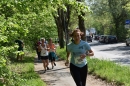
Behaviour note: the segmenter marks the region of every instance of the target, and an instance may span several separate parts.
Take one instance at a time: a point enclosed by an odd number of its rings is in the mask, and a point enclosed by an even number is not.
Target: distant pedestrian
[[[56,55],[55,51],[56,53],[56,48],[54,43],[53,43],[51,38],[50,37],[48,45],[49,47],[49,60],[51,61],[52,69],[53,69],[55,65],[56,67],[55,58],[56,60]]]
[[[89,44],[85,41],[81,40],[81,36],[83,35],[83,31],[82,33],[78,28],[76,29],[71,33],[73,34],[70,34],[73,39],[73,43],[72,41],[71,43],[67,45],[67,59],[65,65],[68,66],[69,62],[69,57],[71,53],[70,66],[70,72],[77,86],[86,86],[86,81],[88,69],[86,56],[93,56],[94,54],[94,53],[91,49]]]
[[[48,50],[49,50],[48,46],[45,42],[45,39],[43,38],[42,37],[40,46],[41,52],[40,56],[41,54],[41,59],[43,64],[44,70],[45,73],[47,69],[48,70],[49,70],[48,65],[49,65],[49,61],[48,52],[49,54]]]
[[[40,61],[41,57],[40,56],[41,52],[40,45],[41,43],[39,39],[35,44],[36,54],[37,52],[38,61]]]
[[[24,44],[22,40],[21,40],[19,36],[17,40],[15,40],[15,43],[18,43],[18,50],[17,57],[17,61],[20,60],[22,61],[23,59],[24,54],[23,50]]]

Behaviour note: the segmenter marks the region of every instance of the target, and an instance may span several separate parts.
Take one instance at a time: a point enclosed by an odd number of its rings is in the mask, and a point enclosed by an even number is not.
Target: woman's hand
[[[86,56],[86,54],[81,54],[80,57],[82,59],[84,59]]]
[[[66,60],[65,65],[66,66],[70,65],[69,64],[69,60]]]

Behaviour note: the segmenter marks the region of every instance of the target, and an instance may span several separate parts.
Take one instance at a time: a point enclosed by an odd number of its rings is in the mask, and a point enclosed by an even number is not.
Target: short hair
[[[40,40],[42,41],[43,39],[45,42],[45,38],[41,38]]]
[[[53,39],[51,38],[49,38],[49,41]]]
[[[79,28],[75,28],[77,29],[74,29],[70,35],[72,38],[75,32],[80,32],[81,37],[84,33],[82,32],[81,32]]]

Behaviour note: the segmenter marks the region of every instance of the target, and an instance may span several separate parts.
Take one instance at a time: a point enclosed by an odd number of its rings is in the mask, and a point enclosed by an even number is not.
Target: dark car
[[[117,43],[117,37],[113,35],[109,35],[105,37],[104,40],[105,43]]]
[[[100,35],[99,38],[99,42],[104,42],[104,37],[107,35]]]
[[[92,37],[90,36],[86,36],[87,42],[92,42]]]
[[[94,38],[94,40],[99,40],[99,35],[95,35]]]

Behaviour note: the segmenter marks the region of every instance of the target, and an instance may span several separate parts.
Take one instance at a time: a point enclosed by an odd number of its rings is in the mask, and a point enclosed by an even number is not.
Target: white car
[[[130,38],[126,39],[126,46],[129,46],[130,42]]]

